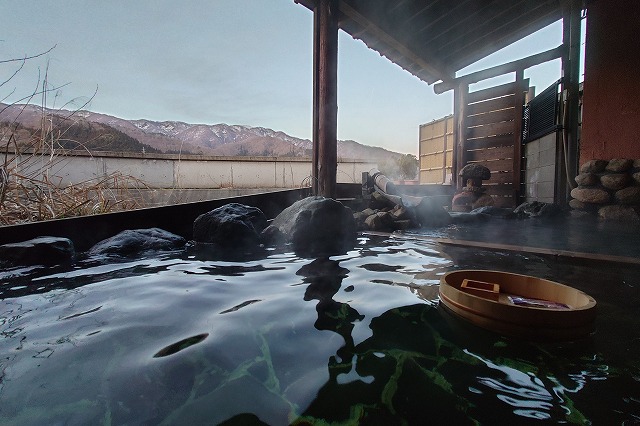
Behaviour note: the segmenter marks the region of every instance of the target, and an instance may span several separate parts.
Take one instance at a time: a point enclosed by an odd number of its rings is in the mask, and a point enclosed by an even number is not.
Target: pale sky
[[[97,90],[96,96],[86,109],[127,119],[169,120],[210,124],[224,123],[266,127],[302,138],[311,138],[312,102],[312,12],[290,0],[108,0],[0,0],[0,61],[37,54],[56,46],[49,54],[29,61],[15,77],[0,87],[0,101],[13,102],[31,93],[38,83],[38,71],[47,72],[49,85],[70,84],[47,96],[47,107],[59,107],[71,101],[69,108],[79,107]],[[339,36],[338,93],[338,137],[406,153],[418,154],[418,125],[452,114],[452,92],[436,96],[431,87],[341,31]],[[561,25],[557,23],[459,73],[463,74],[513,60],[556,47],[561,41]],[[525,73],[538,93],[560,77],[560,61],[556,60],[533,68]],[[0,83],[8,79],[20,65],[16,62],[0,63]]]

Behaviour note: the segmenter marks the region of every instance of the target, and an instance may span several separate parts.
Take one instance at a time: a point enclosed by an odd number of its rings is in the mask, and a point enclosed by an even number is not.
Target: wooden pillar
[[[313,194],[334,198],[336,197],[337,147],[337,68],[339,0],[317,0],[314,10],[314,62],[313,149],[312,167],[313,179]]]
[[[461,169],[466,165],[465,144],[466,136],[466,105],[469,88],[467,83],[461,83],[454,88],[454,148],[452,170],[452,185],[458,189],[461,189],[465,183],[460,181],[458,174]]]
[[[524,79],[524,69],[516,71],[515,97],[514,126],[514,147],[513,170],[513,199],[515,206],[519,205],[522,197],[523,167],[523,158],[522,121],[525,97],[525,93],[528,91],[529,81]]]
[[[575,186],[575,178],[578,173],[579,146],[578,142],[579,96],[579,69],[580,47],[581,0],[565,0],[563,10],[563,37],[564,53],[562,57],[562,91],[566,109],[563,113],[564,146],[565,172],[568,184],[565,188],[565,191],[560,193],[559,203],[566,204],[570,198],[570,185]]]

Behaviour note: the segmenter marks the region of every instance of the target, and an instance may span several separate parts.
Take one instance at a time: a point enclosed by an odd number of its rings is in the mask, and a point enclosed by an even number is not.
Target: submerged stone
[[[636,210],[633,207],[624,205],[611,205],[602,207],[598,211],[598,215],[600,219],[606,220],[610,220],[624,222],[640,222],[640,216]]]
[[[130,256],[138,254],[147,251],[154,251],[173,250],[181,248],[185,245],[186,241],[183,237],[174,234],[159,228],[149,228],[147,229],[125,230],[114,236],[101,241],[94,245],[88,252],[89,255],[107,255]]]
[[[615,198],[620,204],[631,205],[640,205],[640,186],[631,186],[620,190],[615,193]]]
[[[66,238],[47,236],[37,238],[21,242],[7,244],[0,246],[0,263],[10,266],[23,266],[42,265],[47,266],[71,264],[75,257],[75,250],[72,241]]]

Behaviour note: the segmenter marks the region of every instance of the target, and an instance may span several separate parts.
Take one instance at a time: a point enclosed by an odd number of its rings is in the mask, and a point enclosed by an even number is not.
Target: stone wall
[[[526,199],[527,202],[536,201],[550,203],[554,203],[555,187],[556,149],[556,133],[554,132],[540,138],[529,142],[524,147],[524,155],[526,160],[525,177]]]
[[[629,221],[640,221],[640,159],[614,159],[610,160],[589,160],[580,167],[580,173],[575,179],[578,186],[571,191],[572,199],[569,204],[572,209],[597,214],[599,218],[608,220]]]

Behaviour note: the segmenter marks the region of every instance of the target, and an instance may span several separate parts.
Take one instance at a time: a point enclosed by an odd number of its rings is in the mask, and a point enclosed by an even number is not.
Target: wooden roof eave
[[[525,25],[518,23],[512,23],[517,29],[505,36],[499,38],[495,37],[487,40],[492,34],[490,33],[485,35],[481,38],[477,38],[474,42],[465,47],[470,50],[469,54],[463,55],[458,54],[454,61],[453,59],[449,61],[454,69],[459,70],[529,35],[553,23],[562,18],[562,15],[556,11],[551,11],[542,17]],[[455,58],[455,53],[452,53]]]
[[[451,81],[455,76],[455,71],[434,58],[427,61],[419,54],[415,52],[404,43],[398,40],[344,2],[340,2],[340,11],[342,16],[338,26],[354,38],[363,41],[368,48],[374,50],[394,63],[428,84],[432,84],[438,81]],[[315,0],[293,0],[313,11],[315,5]]]
[[[434,58],[426,60],[419,54],[413,51],[407,44],[396,39],[363,15],[344,2],[340,2],[340,12],[346,19],[341,20],[340,27],[348,33],[361,40],[368,46],[422,80],[430,84],[440,80],[448,81],[454,78],[455,71]],[[374,42],[376,47],[371,47]]]
[[[509,3],[502,0],[461,0],[448,11],[436,10],[444,4],[439,0],[399,0],[391,6],[384,0],[340,0],[339,5],[339,27],[354,38],[362,41],[370,48],[428,84],[433,84],[439,81],[448,84],[454,80],[457,71],[562,18],[561,0],[513,0]],[[318,0],[293,0],[311,10],[315,8]],[[462,13],[467,6],[474,6],[469,13]],[[455,25],[451,24],[451,19],[455,19]],[[401,9],[406,9],[407,13],[403,14]]]

